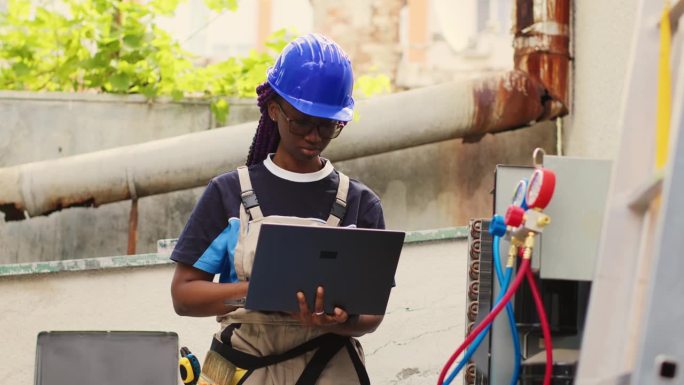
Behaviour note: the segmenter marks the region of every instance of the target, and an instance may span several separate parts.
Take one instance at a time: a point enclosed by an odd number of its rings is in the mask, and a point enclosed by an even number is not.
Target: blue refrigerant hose
[[[517,331],[516,322],[512,304],[509,302],[506,306],[506,310],[508,317],[509,325],[512,337],[512,341],[514,349],[514,372],[509,385],[517,385],[520,373],[522,356],[521,352],[519,335]],[[500,285],[501,285],[501,278],[503,274],[501,266],[500,251],[500,236],[494,236],[493,245],[494,252],[493,255],[496,275]],[[512,267],[507,267],[507,274],[510,276],[512,272]]]
[[[512,267],[506,267],[505,278],[501,265],[499,248],[500,246],[500,237],[495,235],[493,245],[494,254],[493,257],[497,279],[500,286],[500,291],[494,306],[499,303],[505,294],[509,286],[512,274]],[[521,359],[520,344],[512,305],[508,303],[506,308],[514,346],[515,362],[514,373],[510,383],[512,385],[516,385],[518,381],[521,363]],[[463,368],[469,361],[484,339],[491,328],[491,323],[478,335],[466,352],[463,358],[442,385],[449,385]]]

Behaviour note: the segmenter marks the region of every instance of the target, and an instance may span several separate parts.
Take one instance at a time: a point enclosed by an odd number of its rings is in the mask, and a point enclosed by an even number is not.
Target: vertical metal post
[[[128,241],[127,254],[132,255],[136,253],[137,235],[138,213],[138,198],[131,200],[131,208],[129,216],[129,226]]]
[[[621,144],[613,166],[611,186],[607,202],[600,244],[581,349],[576,384],[614,384],[630,381],[628,374],[632,372],[637,350],[638,332],[643,326],[641,320],[644,309],[634,299],[648,293],[648,282],[641,279],[644,264],[653,262],[651,250],[645,250],[642,244],[653,232],[643,212],[631,209],[628,197],[639,191],[654,177],[653,164],[655,144],[654,125],[656,121],[656,92],[658,61],[659,33],[657,22],[663,3],[641,0],[638,5],[629,70],[627,75],[620,122],[621,132]]]
[[[679,68],[672,74],[678,77],[673,95],[669,159],[667,163],[660,200],[660,209],[653,251],[653,256],[648,289],[643,308],[644,319],[638,332],[639,342],[637,346],[632,384],[647,384],[652,385],[681,384],[684,380],[684,330],[681,326],[684,322],[684,308],[680,305],[684,294],[684,281],[682,277],[684,270],[684,260],[682,256],[684,241],[682,234],[684,227],[684,107],[684,73]],[[684,57],[684,50],[680,50],[680,64]],[[674,5],[680,7],[680,11],[684,11],[681,1]]]
[[[138,198],[133,177],[133,175],[128,168],[126,171],[129,192],[131,199],[131,209],[129,215],[129,224],[128,239],[127,254],[132,255],[136,253],[137,237],[138,213]]]

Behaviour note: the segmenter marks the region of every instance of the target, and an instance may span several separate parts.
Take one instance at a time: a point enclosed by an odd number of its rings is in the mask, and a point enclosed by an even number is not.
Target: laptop
[[[387,230],[269,224],[263,224],[260,231],[245,306],[248,310],[298,312],[299,308],[295,293],[301,291],[305,294],[309,307],[313,312],[317,286],[324,286],[324,311],[331,315],[335,307],[339,307],[351,314],[365,314],[384,315],[405,237],[405,232]]]

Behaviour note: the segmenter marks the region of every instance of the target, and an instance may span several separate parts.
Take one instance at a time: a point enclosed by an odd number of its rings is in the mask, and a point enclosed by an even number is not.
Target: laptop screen
[[[299,310],[296,293],[303,291],[312,310],[317,286],[323,286],[325,290],[324,305],[325,312],[332,313],[334,307],[339,307],[351,314],[384,314],[388,301],[405,236],[404,232],[387,230],[264,224],[260,231],[245,308],[254,310],[295,312]]]

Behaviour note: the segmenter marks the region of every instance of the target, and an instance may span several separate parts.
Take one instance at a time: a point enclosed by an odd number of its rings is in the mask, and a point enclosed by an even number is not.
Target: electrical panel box
[[[589,286],[594,273],[608,189],[610,184],[611,161],[603,160],[550,156],[546,155],[543,161],[543,166],[554,171],[556,175],[555,192],[550,204],[544,211],[551,217],[551,222],[537,239],[532,258],[532,269],[539,272],[540,285],[551,323],[554,345],[571,351],[578,348],[588,298]],[[498,317],[493,324],[490,336],[489,384],[506,384],[513,372],[513,349],[506,317]],[[528,290],[524,284],[513,300],[518,329],[524,342],[523,353],[527,358],[541,352],[541,337],[538,331],[538,319]],[[521,179],[530,179],[535,167],[528,166],[500,165],[496,168],[494,192],[494,210],[496,214],[504,215],[512,200],[515,189]],[[501,239],[501,258],[507,255],[508,241]],[[499,286],[493,281],[493,298],[499,295]],[[529,371],[531,367],[523,366]]]
[[[610,178],[612,162],[607,160],[552,156],[546,155],[544,159],[544,167],[553,170],[556,175],[556,185],[553,198],[545,211],[551,218],[551,224],[546,227],[537,244],[532,259],[532,268],[540,271],[541,279],[549,279],[591,281],[597,256],[608,190],[610,185]],[[510,204],[514,188],[521,179],[530,177],[535,168],[528,166],[518,166],[498,165],[496,171],[494,201],[495,212],[503,215]],[[502,250],[507,250],[508,244],[502,241]]]
[[[597,257],[608,191],[610,186],[612,161],[604,160],[551,156],[544,156],[544,167],[553,170],[556,174],[556,184],[554,196],[545,211],[551,218],[551,224],[544,229],[540,275],[542,279],[551,279],[585,281],[592,281]]]

